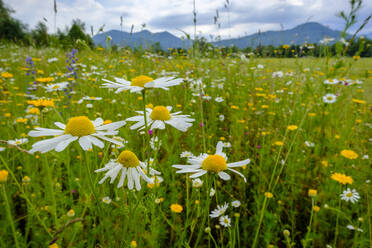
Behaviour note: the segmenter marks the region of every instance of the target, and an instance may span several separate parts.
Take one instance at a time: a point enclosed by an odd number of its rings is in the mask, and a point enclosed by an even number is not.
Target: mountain
[[[185,41],[175,36],[168,32],[164,32],[152,33],[146,29],[142,31],[133,33],[123,32],[116,30],[110,30],[110,31],[103,33],[95,35],[93,38],[95,45],[100,45],[106,48],[106,37],[109,36],[112,38],[111,45],[125,46],[129,46],[133,48],[135,47],[142,46],[143,48],[147,48],[156,43],[159,42],[160,46],[163,50],[170,48],[183,48],[191,46],[191,41],[185,40]]]
[[[340,38],[340,31],[333,30],[325,26],[315,22],[309,22],[297,26],[291,29],[279,31],[272,31],[260,32],[250,35],[238,38],[223,40],[211,43],[217,46],[232,46],[234,45],[240,48],[252,47],[256,47],[260,44],[264,46],[269,45],[277,46],[285,44],[294,44],[298,45],[303,44],[306,42],[310,44],[313,43],[317,43],[326,37],[335,38],[336,40]],[[150,31],[146,30],[134,33],[123,32],[116,30],[111,30],[107,32],[95,35],[93,38],[94,44],[106,47],[106,37],[111,35],[112,39],[111,44],[115,44],[119,46],[129,46],[133,48],[140,46],[147,48],[151,45],[159,42],[160,46],[163,50],[170,48],[189,48],[193,41],[187,40],[183,40],[175,36],[168,32],[151,33]],[[366,37],[370,37],[372,34],[370,34]],[[347,38],[352,37],[348,35]]]
[[[256,47],[260,44],[264,46],[269,45],[276,46],[286,44],[294,44],[298,45],[303,44],[306,42],[310,44],[311,43],[319,43],[319,41],[327,37],[338,39],[340,38],[340,31],[333,30],[325,26],[315,22],[308,22],[295,27],[295,28],[286,30],[278,31],[271,31],[261,32],[239,38],[223,40],[213,43],[217,46],[230,46],[234,45],[240,48],[245,48],[248,46],[252,47]]]

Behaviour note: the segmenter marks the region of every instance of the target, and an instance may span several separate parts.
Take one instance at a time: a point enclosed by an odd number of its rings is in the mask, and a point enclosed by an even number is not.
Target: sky
[[[219,35],[223,38],[233,38],[247,35],[261,31],[288,29],[309,21],[318,22],[333,29],[342,30],[345,23],[335,15],[342,10],[349,11],[349,0],[222,0],[195,0],[197,25],[197,34],[208,38],[215,37]],[[86,24],[86,32],[90,32],[92,25],[95,34],[103,24],[105,32],[114,29],[130,32],[132,24],[134,32],[142,30],[145,23],[145,28],[153,32],[167,31],[179,37],[184,36],[183,32],[189,33],[193,37],[194,32],[193,15],[193,0],[57,0],[56,28],[63,30],[71,24],[72,20],[78,18]],[[3,0],[8,7],[12,8],[15,12],[12,16],[27,24],[30,30],[40,21],[47,23],[49,32],[55,32],[54,11],[54,0]],[[372,14],[372,0],[365,0],[358,16],[358,23],[350,31],[355,31],[367,16]],[[372,20],[365,28],[361,33],[372,33]],[[220,27],[213,22],[217,9],[219,14],[218,22]],[[121,26],[120,16],[123,16],[123,25]]]

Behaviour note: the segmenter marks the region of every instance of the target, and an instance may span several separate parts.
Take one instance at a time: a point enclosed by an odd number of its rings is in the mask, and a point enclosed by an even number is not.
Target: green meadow
[[[372,58],[321,57],[293,58],[258,58],[253,54],[223,54],[217,49],[208,53],[195,55],[173,51],[163,56],[145,51],[97,49],[62,50],[51,48],[36,49],[3,44],[0,49],[0,205],[0,247],[275,247],[347,247],[360,248],[372,246],[371,199],[371,158]],[[140,116],[145,107],[148,114],[141,129],[131,117]],[[113,82],[127,82],[126,89],[120,92],[112,84],[110,89],[105,80]],[[41,128],[56,129],[47,136]],[[82,137],[94,135],[87,144]],[[165,87],[164,80],[174,83]],[[127,178],[121,176],[127,170]]]

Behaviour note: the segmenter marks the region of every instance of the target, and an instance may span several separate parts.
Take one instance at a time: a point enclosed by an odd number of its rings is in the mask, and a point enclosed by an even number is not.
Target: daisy
[[[331,94],[325,94],[327,95],[323,96],[323,102],[328,103],[333,103],[335,102],[337,97],[335,96],[337,95]]]
[[[102,100],[102,97],[86,96],[84,96],[84,97],[80,99],[77,103],[80,104],[85,100],[92,101],[98,101]]]
[[[106,204],[110,204],[112,201],[112,199],[108,196],[104,197],[103,196],[102,201]]]
[[[119,93],[123,91],[130,90],[130,92],[141,92],[143,89],[148,88],[160,88],[165,90],[169,90],[169,88],[167,87],[178,85],[182,82],[183,82],[183,79],[179,78],[169,77],[163,77],[156,79],[155,80],[150,77],[142,75],[136,77],[131,80],[133,81],[128,81],[120,78],[114,77],[115,81],[115,82],[110,81],[105,79],[101,79],[107,83],[102,84],[104,88],[110,88],[117,89],[115,93]]]
[[[183,151],[180,155],[181,158],[185,158],[194,157],[194,156],[191,152],[187,151]]]
[[[62,83],[49,84],[43,87],[46,89],[47,92],[61,91],[67,88],[69,84],[68,82],[60,82]]]
[[[216,96],[215,101],[219,103],[224,101],[225,100],[221,97],[217,97]]]
[[[231,225],[231,220],[226,214],[225,216],[221,216],[219,219],[220,224],[225,227],[230,227]]]
[[[355,189],[351,190],[348,187],[347,190],[343,191],[342,195],[341,193],[340,195],[342,200],[349,201],[351,201],[352,203],[359,202],[357,201],[361,198],[360,197],[358,193]]]
[[[213,155],[204,154],[200,154],[198,157],[194,157],[188,158],[188,163],[192,165],[172,165],[172,167],[179,169],[176,173],[195,173],[189,177],[192,178],[197,178],[207,173],[208,172],[212,172],[217,173],[220,178],[224,180],[229,180],[231,179],[230,175],[223,171],[229,170],[243,177],[243,178],[246,183],[246,179],[243,174],[231,168],[241,167],[250,163],[250,158],[242,161],[231,163],[226,163],[227,159],[226,154],[222,152],[224,145],[223,141],[218,141],[216,149],[216,153]]]
[[[180,115],[181,112],[170,113],[173,107],[169,106],[165,107],[166,106],[157,106],[152,109],[150,108],[146,108],[147,123],[150,129],[165,129],[165,124],[168,124],[181,131],[186,132],[188,128],[192,126],[193,119],[188,117],[190,115]],[[133,121],[138,122],[129,128],[131,129],[137,129],[141,130],[145,128],[145,120],[143,111],[135,111],[141,115],[137,116],[131,117],[125,120],[128,121]]]
[[[136,191],[141,189],[140,178],[142,177],[146,182],[150,184],[154,184],[156,178],[151,178],[146,175],[145,172],[148,168],[146,163],[140,161],[134,153],[128,150],[124,150],[119,156],[116,160],[112,160],[104,166],[106,167],[94,171],[97,173],[103,171],[107,171],[105,175],[98,183],[101,184],[110,176],[110,183],[113,183],[121,171],[121,175],[117,187],[119,188],[123,186],[126,176],[127,178],[127,185],[129,190],[132,190],[135,184]],[[150,174],[151,176],[160,174],[160,172],[150,168]]]
[[[335,79],[326,79],[324,82],[324,84],[335,85],[333,84],[338,84],[339,82],[339,80]]]
[[[210,215],[211,218],[216,218],[224,214],[228,207],[228,203],[225,202],[224,205],[218,205],[217,208],[212,211]]]
[[[310,141],[305,141],[305,145],[308,147],[314,147],[315,145],[316,144]]]
[[[345,226],[350,230],[355,230],[360,232],[364,232],[363,231],[361,228],[353,227],[355,226],[348,224],[350,225]]]
[[[242,203],[238,200],[234,200],[236,201],[231,202],[231,205],[236,208],[240,206],[241,204]]]
[[[28,139],[26,138],[20,138],[22,139],[8,140],[7,142],[8,144],[13,145],[19,145],[23,144],[28,143]]]
[[[31,131],[27,134],[32,137],[51,136],[57,136],[53,138],[39,141],[32,145],[31,153],[38,152],[44,153],[53,150],[58,152],[63,151],[72,141],[78,140],[83,150],[88,150],[92,148],[92,144],[101,148],[104,148],[104,143],[99,139],[105,140],[118,145],[122,145],[122,143],[113,139],[106,137],[106,135],[117,135],[118,133],[117,129],[125,125],[126,121],[122,121],[106,124],[105,125],[103,119],[99,118],[93,121],[89,120],[86,116],[71,117],[66,125],[60,122],[55,122],[54,124],[61,129],[36,128],[36,130]]]
[[[203,183],[204,182],[200,179],[198,178],[193,180],[192,181],[192,187],[194,188],[198,188],[202,187]]]

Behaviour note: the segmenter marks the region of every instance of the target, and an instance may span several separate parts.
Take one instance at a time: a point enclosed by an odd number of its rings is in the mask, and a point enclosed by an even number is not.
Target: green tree
[[[0,0],[0,39],[3,39],[16,42],[27,42],[26,37],[26,26],[19,21],[11,17],[11,13],[15,12],[9,8],[6,7],[2,0]]]
[[[37,47],[47,46],[49,45],[48,32],[47,27],[44,22],[39,21],[35,28],[35,29],[31,31],[31,36]]]

